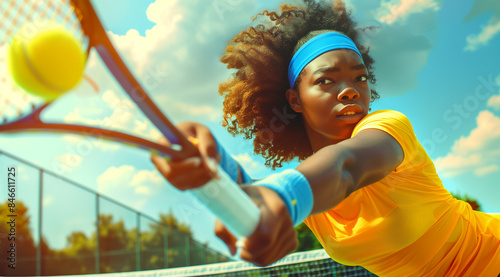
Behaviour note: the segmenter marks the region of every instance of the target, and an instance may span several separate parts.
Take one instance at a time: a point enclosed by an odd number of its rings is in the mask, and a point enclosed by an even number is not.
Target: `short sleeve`
[[[409,119],[403,114],[399,112],[391,110],[382,110],[371,113],[361,120],[356,126],[351,137],[353,137],[360,132],[367,129],[376,129],[381,130],[387,133],[397,140],[397,141],[403,150],[404,154],[404,159],[400,166],[395,170],[397,171],[413,163],[420,151],[421,146],[416,137]]]

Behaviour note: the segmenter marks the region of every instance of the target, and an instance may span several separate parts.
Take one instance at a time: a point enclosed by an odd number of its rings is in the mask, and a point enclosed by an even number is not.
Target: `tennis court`
[[[272,266],[264,268],[257,267],[245,262],[236,261],[195,240],[183,231],[159,221],[116,201],[4,151],[0,151],[0,164],[1,168],[14,167],[20,173],[16,185],[18,195],[16,199],[17,220],[26,219],[21,225],[16,226],[16,269],[7,273],[7,259],[0,259],[0,275],[15,276],[53,276],[57,275],[110,277],[115,276],[375,276],[361,267],[351,267],[339,264],[330,259],[324,250],[315,250],[291,254]],[[60,249],[52,246],[62,234],[70,242],[70,246]],[[73,229],[63,232],[64,222],[73,221]],[[1,249],[7,249],[7,239],[1,239],[0,244]],[[89,226],[91,230],[80,230],[78,224]],[[63,193],[66,197],[56,198],[54,192]],[[0,177],[6,179],[5,172],[1,172]],[[53,194],[54,201],[48,202]],[[126,237],[120,240],[120,233]]]
[[[296,277],[311,276],[355,276],[377,276],[361,267],[353,267],[342,265],[330,259],[324,250],[313,250],[304,252],[294,253],[289,255],[272,266],[263,268],[254,266],[245,262],[229,262],[205,265],[146,271],[88,275],[88,277],[130,277],[135,276],[146,277],[177,276],[215,276],[219,277],[242,276],[257,276],[261,277],[282,276]]]

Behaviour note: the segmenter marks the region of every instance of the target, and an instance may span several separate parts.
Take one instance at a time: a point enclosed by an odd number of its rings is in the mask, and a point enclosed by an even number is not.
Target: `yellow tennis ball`
[[[86,60],[86,54],[80,45],[71,34],[62,27],[52,23],[48,23],[43,25],[39,25],[35,32],[32,26],[23,26],[13,39],[9,49],[9,69],[14,81],[27,92],[41,97],[48,101],[52,100],[75,87],[82,78]]]

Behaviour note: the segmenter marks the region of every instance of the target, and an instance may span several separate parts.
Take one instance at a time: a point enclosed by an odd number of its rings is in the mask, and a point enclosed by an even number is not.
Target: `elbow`
[[[341,180],[343,191],[343,197],[344,199],[350,196],[353,192],[357,190],[358,185],[355,181],[352,174],[349,170],[343,170],[342,173],[342,180]]]
[[[342,202],[346,198],[359,188],[359,180],[356,167],[355,155],[347,149],[343,149],[336,147],[325,147],[312,158],[302,163],[297,169],[305,175],[311,185],[314,197],[313,213],[315,214],[330,210]]]
[[[345,154],[342,165],[341,186],[345,195],[344,194],[344,199],[350,196],[353,192],[362,187],[362,178],[360,178],[359,169],[356,165],[355,155],[347,151],[343,154]]]
[[[345,199],[354,192],[377,181],[381,179],[386,176],[380,176],[376,171],[365,168],[362,163],[357,162],[354,155],[352,155],[345,159],[342,169],[342,186],[345,190]]]

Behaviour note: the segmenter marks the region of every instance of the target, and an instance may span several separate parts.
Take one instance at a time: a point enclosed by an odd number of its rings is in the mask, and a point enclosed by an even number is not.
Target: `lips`
[[[351,104],[347,105],[343,108],[337,113],[337,117],[342,116],[350,116],[360,114],[364,111],[363,110],[360,105],[354,104]]]
[[[337,113],[336,118],[337,120],[346,124],[357,124],[364,116],[363,110],[360,105],[354,104],[350,104],[345,106]]]

